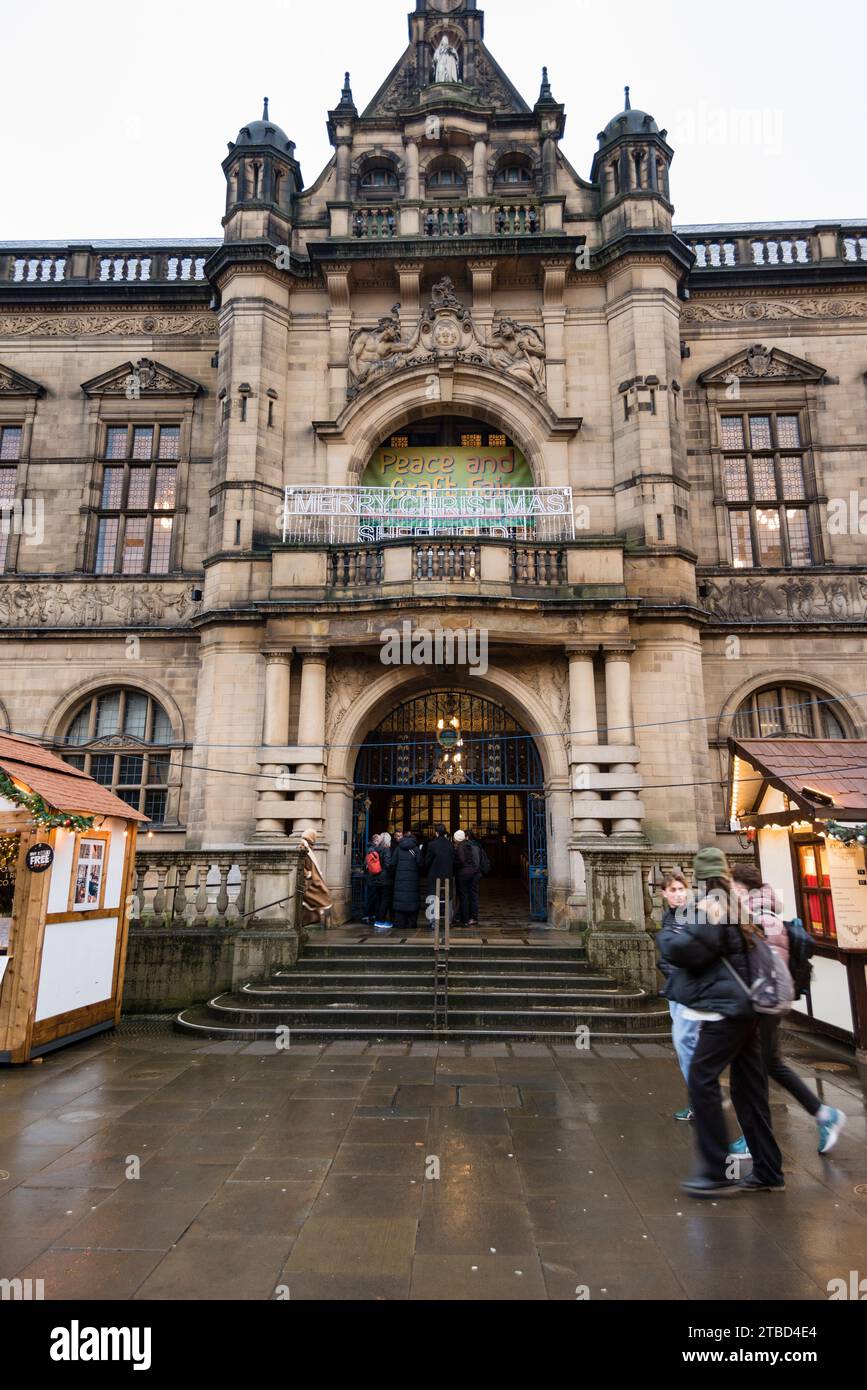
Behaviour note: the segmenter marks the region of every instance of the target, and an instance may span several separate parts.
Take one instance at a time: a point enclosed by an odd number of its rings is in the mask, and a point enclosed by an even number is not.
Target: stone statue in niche
[[[434,51],[434,83],[457,83],[459,79],[459,71],[458,67],[459,57],[458,52],[452,45],[448,34],[443,34],[438,46]]]

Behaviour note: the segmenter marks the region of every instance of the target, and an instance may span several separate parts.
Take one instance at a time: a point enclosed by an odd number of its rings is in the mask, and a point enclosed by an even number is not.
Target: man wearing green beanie
[[[679,912],[677,926],[664,927],[659,938],[660,955],[674,969],[665,993],[683,1007],[683,1017],[700,1022],[699,1040],[688,1071],[689,1104],[694,1116],[698,1165],[696,1174],[682,1186],[693,1197],[712,1197],[735,1190],[752,1192],[784,1190],[782,1158],[771,1127],[767,1074],[763,1065],[757,1021],[749,995],[732,975],[733,970],[749,988],[752,981],[750,954],[752,938],[760,929],[741,908],[732,887],[727,857],[717,846],[701,849],[693,861],[695,900]],[[726,1067],[730,1067],[731,1098],[753,1159],[753,1172],[743,1181],[730,1177],[728,1143],[719,1079]]]

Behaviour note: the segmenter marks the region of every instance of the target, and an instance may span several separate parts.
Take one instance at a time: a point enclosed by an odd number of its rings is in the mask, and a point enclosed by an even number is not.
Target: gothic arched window
[[[142,691],[125,686],[96,692],[79,706],[60,741],[60,751],[65,760],[111,790],[124,802],[145,814],[156,825],[168,821],[168,807],[171,782],[171,751],[180,745],[168,715],[160,703]]]
[[[851,737],[848,721],[837,703],[821,692],[808,686],[786,685],[773,685],[752,692],[737,711],[732,722],[732,736],[739,739],[784,738],[819,738],[841,740]]]

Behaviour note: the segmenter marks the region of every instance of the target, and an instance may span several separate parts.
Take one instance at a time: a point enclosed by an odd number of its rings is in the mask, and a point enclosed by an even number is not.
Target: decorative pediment
[[[530,109],[513,84],[484,45],[478,42],[475,48],[474,75],[471,85],[467,84],[459,53],[450,77],[444,75],[443,88],[452,88],[452,95],[470,106],[480,105],[504,112],[528,114]],[[436,43],[458,31],[454,28],[431,29],[429,43],[431,71],[425,71],[419,76],[415,45],[407,49],[363,113],[363,118],[388,116],[417,106],[421,90],[432,85],[435,73]]]
[[[353,333],[349,346],[349,376],[348,397],[351,401],[363,389],[388,373],[424,365],[436,368],[443,362],[464,363],[496,369],[540,396],[546,393],[545,343],[538,329],[499,313],[495,319],[487,339],[477,326],[470,312],[457,298],[452,280],[446,276],[433,286],[430,303],[408,335],[404,336],[399,304],[373,328],[360,328]]]
[[[825,369],[777,348],[768,348],[760,344],[741,351],[700,375],[697,380],[702,386],[717,385],[729,385],[735,379],[753,385],[765,383],[820,383],[826,376]]]
[[[195,397],[204,393],[200,384],[161,364],[150,359],[142,358],[136,363],[128,362],[82,384],[82,389],[88,397],[123,396],[130,400],[160,397]]]
[[[0,364],[0,397],[24,397],[39,398],[45,394],[45,387],[12,369]]]

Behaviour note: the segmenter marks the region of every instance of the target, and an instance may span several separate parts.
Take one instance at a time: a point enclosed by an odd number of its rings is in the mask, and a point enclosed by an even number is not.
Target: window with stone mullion
[[[177,461],[179,457],[180,427],[176,425],[126,425],[107,427],[97,533],[95,572],[99,574],[167,574],[170,568],[177,490]]]
[[[792,412],[764,413],[746,412],[721,416],[720,429],[723,452],[722,469],[724,493],[729,512],[729,530],[734,568],[806,568],[814,563],[814,548],[811,531],[805,457],[799,416]]]

